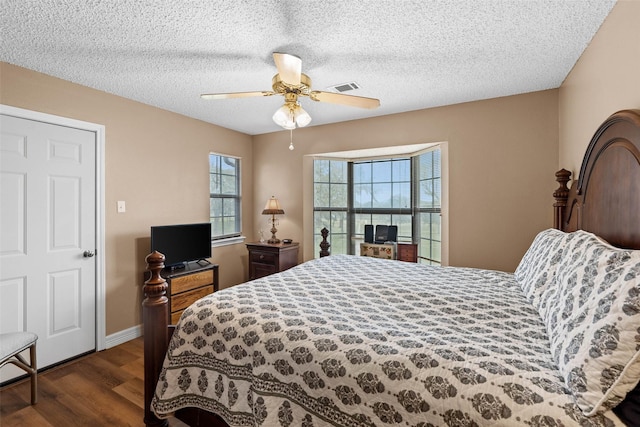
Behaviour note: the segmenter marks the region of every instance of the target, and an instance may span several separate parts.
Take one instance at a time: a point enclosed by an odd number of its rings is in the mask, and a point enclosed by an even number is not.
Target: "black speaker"
[[[376,225],[375,232],[375,243],[377,244],[381,244],[387,241],[388,230],[388,226],[386,225]]]
[[[388,226],[386,225],[376,225],[375,234],[375,238],[374,243],[381,244],[387,242],[397,242],[397,226],[393,225]]]
[[[388,226],[387,237],[387,241],[393,242],[397,242],[397,226],[393,225],[392,226]]]
[[[374,241],[374,230],[373,225],[368,224],[366,225],[365,226],[364,235],[364,239],[365,243],[373,243]]]

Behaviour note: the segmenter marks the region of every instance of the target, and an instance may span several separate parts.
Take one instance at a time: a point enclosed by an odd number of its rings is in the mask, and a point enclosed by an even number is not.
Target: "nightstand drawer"
[[[210,270],[173,278],[171,281],[171,295],[174,295],[197,288],[204,285],[211,285],[214,281],[214,275],[212,270]]]
[[[295,242],[285,244],[281,243],[276,244],[262,243],[249,243],[246,245],[249,252],[248,260],[249,272],[249,280],[253,280],[262,277],[283,271],[298,264],[298,252],[299,244]]]
[[[198,289],[172,296],[171,299],[171,308],[172,312],[174,312],[185,309],[187,307],[197,300],[201,298],[214,292],[213,284],[210,286],[206,286]]]
[[[278,255],[274,253],[263,252],[259,251],[252,251],[251,256],[250,263],[261,263],[273,265],[276,263],[277,257]]]

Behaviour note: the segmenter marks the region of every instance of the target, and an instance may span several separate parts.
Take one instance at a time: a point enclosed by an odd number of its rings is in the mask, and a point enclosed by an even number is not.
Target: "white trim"
[[[246,239],[246,237],[244,236],[238,236],[236,237],[227,238],[225,239],[213,240],[211,245],[213,247],[211,248],[218,247],[226,246],[230,245],[243,243]]]
[[[305,156],[310,156],[316,159],[341,160],[354,161],[380,159],[387,159],[399,157],[416,156],[444,142],[436,142],[434,143],[425,143],[409,145],[403,145],[364,149],[350,150],[335,152],[308,154]]]
[[[209,154],[219,156],[233,158],[239,160],[243,159],[239,156],[230,155],[217,152],[211,151],[210,150]]]
[[[142,324],[117,332],[106,337],[106,349],[108,349],[119,345],[142,336],[143,334],[143,328]]]
[[[96,137],[96,235],[96,351],[104,350],[106,343],[106,291],[105,286],[106,282],[105,261],[105,213],[104,209],[105,191],[105,126],[97,124],[35,111],[28,110],[11,106],[0,104],[0,114],[3,114],[20,118],[85,130],[95,133]]]

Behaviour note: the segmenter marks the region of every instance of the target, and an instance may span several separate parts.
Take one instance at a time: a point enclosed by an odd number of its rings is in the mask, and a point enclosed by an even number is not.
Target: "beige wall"
[[[244,228],[250,240],[257,239],[257,230],[265,227],[265,219],[259,212],[270,195],[278,195],[287,214],[280,219],[278,237],[292,237],[304,245],[303,259],[310,259],[317,250],[307,238],[312,230],[308,154],[393,145],[447,141],[449,153],[449,254],[450,264],[513,270],[536,232],[552,224],[551,193],[556,186],[552,174],[560,166],[577,172],[586,146],[599,124],[615,110],[640,107],[640,43],[640,0],[620,0],[560,89],[406,113],[384,117],[295,130],[294,137],[295,151],[288,151],[289,134],[281,132],[251,137],[0,62],[0,103],[106,125],[107,334],[114,333],[139,324],[139,278],[148,246],[148,227],[152,224],[206,220],[206,183],[196,177],[206,173],[207,163],[197,163],[211,150],[243,157]],[[214,250],[214,261],[221,264],[221,281],[226,287],[246,278],[246,251],[243,244]],[[127,201],[127,213],[118,215],[114,207],[118,199]],[[150,193],[165,185],[169,197],[160,198]],[[178,157],[174,147],[184,149]]]
[[[448,146],[449,168],[449,265],[480,267],[513,271],[537,232],[552,225],[552,193],[556,186],[554,175],[558,160],[557,90],[546,91],[349,122],[294,130],[294,151],[288,151],[289,133],[284,131],[254,137],[254,223],[259,226],[265,223],[259,212],[269,196],[275,195],[280,199],[286,214],[281,217],[278,236],[292,238],[303,243],[304,251],[303,259],[311,259],[318,250],[308,238],[312,233],[312,201],[311,162],[304,160],[306,155],[354,149],[446,141]]]
[[[559,166],[578,174],[585,150],[590,140],[601,123],[614,112],[625,109],[640,109],[640,0],[619,0],[559,90],[559,124],[560,128],[559,141]]]
[[[209,213],[208,164],[207,155],[211,151],[242,157],[243,208],[247,213],[253,210],[251,185],[253,180],[252,140],[249,136],[166,111],[4,63],[0,63],[0,103],[17,107],[104,125],[106,135],[105,146],[106,312],[106,333],[109,335],[140,324],[141,288],[144,260],[149,250],[149,226],[154,225],[208,221]],[[220,264],[220,280],[223,288],[246,280],[246,250],[243,244],[214,248],[212,261]],[[244,215],[243,229],[253,230],[252,215]],[[126,202],[127,212],[122,214],[115,212],[118,199]]]
[[[257,229],[264,228],[266,218],[259,214],[266,199],[273,194],[279,197],[287,214],[280,219],[278,235],[301,241],[305,252],[301,259],[310,259],[317,250],[310,239],[303,239],[312,233],[311,214],[310,161],[303,162],[306,154],[392,145],[447,141],[449,151],[450,219],[450,264],[513,270],[536,232],[551,225],[550,194],[554,188],[553,175],[557,162],[557,91],[548,91],[407,113],[372,119],[304,129],[294,132],[295,151],[288,151],[288,133],[282,132],[252,137],[7,64],[0,64],[1,84],[0,103],[106,125],[106,216],[107,334],[119,332],[140,323],[140,282],[148,247],[148,229],[150,225],[207,220],[207,181],[199,178],[207,173],[206,153],[214,151],[243,157],[244,229],[250,240],[257,239]],[[223,288],[245,280],[247,267],[244,244],[214,249],[213,261],[219,263]],[[127,201],[127,213],[116,214],[116,200]]]

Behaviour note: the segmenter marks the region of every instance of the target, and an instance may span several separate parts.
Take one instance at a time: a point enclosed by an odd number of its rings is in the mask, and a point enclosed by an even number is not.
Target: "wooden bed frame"
[[[554,193],[554,228],[569,232],[581,229],[594,233],[614,245],[623,248],[640,249],[640,110],[624,110],[611,115],[597,130],[588,147],[581,168],[579,178],[572,183],[571,188],[567,187],[572,172],[562,169],[555,174],[560,186]],[[169,324],[168,300],[166,296],[167,284],[160,274],[164,266],[164,256],[156,251],[146,257],[150,278],[144,283],[143,320],[144,346],[144,400],[145,408],[144,421],[147,426],[168,426],[168,421],[157,418],[149,408],[173,330]],[[191,426],[228,427],[226,423],[217,415],[195,408],[178,410],[175,416]],[[328,255],[328,243],[324,232],[322,255]]]
[[[571,173],[563,169],[555,173],[560,186],[553,194],[556,199],[554,227],[568,232],[580,229],[592,232],[617,247],[635,249],[640,249],[640,110],[624,110],[611,115],[596,131],[585,153],[578,180],[574,181],[570,190],[566,185]]]

